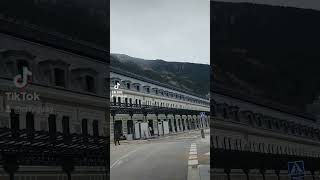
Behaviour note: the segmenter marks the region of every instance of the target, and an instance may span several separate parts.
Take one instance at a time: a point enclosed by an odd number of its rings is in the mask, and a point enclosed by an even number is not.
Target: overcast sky
[[[252,2],[261,4],[265,4],[278,5],[294,7],[303,8],[320,10],[320,0],[218,0],[216,1],[233,2]]]
[[[111,53],[120,53],[129,55],[135,57],[149,59],[162,59],[168,61],[189,62],[205,64],[210,64],[210,9],[209,0],[111,0],[111,33],[110,37],[111,41]]]

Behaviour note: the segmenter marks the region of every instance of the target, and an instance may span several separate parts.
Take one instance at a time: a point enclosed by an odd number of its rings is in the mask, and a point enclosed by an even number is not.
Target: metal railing
[[[141,104],[120,103],[117,102],[110,102],[110,109],[112,114],[123,113],[143,114],[155,113],[156,114],[171,114],[190,115],[199,115],[201,111],[202,112],[206,112],[208,116],[209,115],[209,111],[196,110],[184,109],[169,107],[158,106]]]

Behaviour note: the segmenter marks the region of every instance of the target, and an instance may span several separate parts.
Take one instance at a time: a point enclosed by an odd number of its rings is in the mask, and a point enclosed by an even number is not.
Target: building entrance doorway
[[[195,121],[193,119],[191,123],[192,123],[192,129],[195,129],[196,128]]]
[[[163,126],[163,133],[164,135],[169,134],[169,124],[167,120],[165,120],[162,122]]]
[[[177,131],[177,126],[176,119],[172,120],[174,121],[174,129],[176,133]]]
[[[122,121],[120,120],[116,120],[114,124],[114,136],[118,135],[121,136],[123,135],[122,128]]]
[[[128,120],[127,123],[127,138],[128,140],[132,140],[133,138],[134,127],[133,122],[132,120]]]
[[[182,119],[182,123],[183,131],[185,131],[185,123],[184,119]]]
[[[148,128],[150,132],[150,135],[153,136],[154,136],[154,131],[153,124],[153,120],[148,120]]]
[[[134,138],[136,139],[140,139],[141,137],[141,123],[142,122],[138,121],[136,123],[135,121],[134,129],[135,133],[134,134]]]
[[[171,119],[169,119],[169,124],[168,122],[169,128],[169,132],[172,132],[172,128]]]
[[[163,122],[160,120],[158,120],[158,134],[159,136],[163,136],[164,135],[164,131]]]

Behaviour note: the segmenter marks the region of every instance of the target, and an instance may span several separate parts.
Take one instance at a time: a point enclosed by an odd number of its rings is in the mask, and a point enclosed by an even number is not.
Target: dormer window
[[[85,78],[86,90],[89,92],[95,92],[95,90],[94,86],[95,86],[94,82],[94,78],[92,76],[88,75],[86,75]]]
[[[73,89],[78,90],[80,90],[92,93],[96,93],[96,87],[97,81],[96,83],[96,78],[98,75],[98,74],[94,69],[88,68],[79,68],[71,71],[72,78],[71,79]]]
[[[140,90],[140,84],[138,83],[134,83],[132,84],[135,90],[139,92]]]
[[[70,65],[65,62],[61,60],[44,60],[46,61],[41,61],[39,64],[40,74],[40,78],[43,83],[48,83],[48,85],[57,86],[67,88],[70,86],[68,85],[69,79],[69,67]]]
[[[110,79],[111,81],[110,80],[110,85],[112,88],[119,83],[120,84],[121,79],[117,78],[118,77],[114,77]]]
[[[55,86],[58,86],[65,87],[65,72],[64,70],[59,68],[55,68],[54,70]]]
[[[18,75],[19,74],[23,75],[23,69],[25,68],[29,68],[29,65],[27,61],[23,60],[19,60],[17,64]]]
[[[12,77],[17,75],[18,74],[22,74],[23,70],[23,67],[27,67],[31,72],[32,68],[32,64],[35,62],[33,61],[35,57],[27,51],[21,50],[12,50],[2,49],[0,52],[1,61],[1,65],[0,70],[6,69],[5,70],[5,72],[3,71],[2,70],[2,74],[8,77]]]
[[[23,73],[25,67],[26,68],[30,71],[29,67],[29,63],[25,60],[18,60],[17,63],[17,74],[18,74],[22,75],[20,76],[23,77]],[[30,81],[31,80],[31,76],[29,76],[26,78]],[[23,79],[22,78],[18,81],[22,82]]]
[[[124,80],[122,84],[123,84],[126,89],[131,89],[131,81],[127,80]]]
[[[150,93],[150,86],[144,86],[144,88],[145,92]]]
[[[157,88],[152,88],[155,95],[156,94],[157,95],[159,91],[158,90]]]

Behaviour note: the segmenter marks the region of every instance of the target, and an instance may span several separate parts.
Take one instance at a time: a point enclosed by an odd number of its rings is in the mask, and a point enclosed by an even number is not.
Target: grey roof
[[[294,108],[292,107],[286,106],[277,102],[272,101],[260,98],[261,97],[256,97],[248,95],[238,91],[232,90],[218,84],[214,84],[213,86],[212,84],[210,91],[214,93],[219,94],[225,95],[230,97],[244,101],[261,106],[271,109],[289,114],[307,119],[308,120],[316,121],[316,119],[313,115]]]
[[[35,25],[22,23],[16,20],[6,19],[0,16],[0,33],[4,33],[10,35],[23,39],[52,47],[62,50],[74,53],[80,55],[85,56],[101,61],[105,62],[109,62],[109,49],[97,46],[88,42],[76,39],[57,32],[51,32]]]

